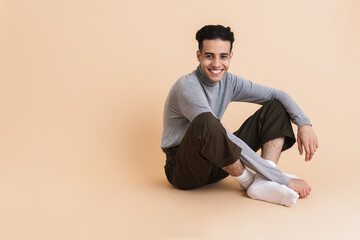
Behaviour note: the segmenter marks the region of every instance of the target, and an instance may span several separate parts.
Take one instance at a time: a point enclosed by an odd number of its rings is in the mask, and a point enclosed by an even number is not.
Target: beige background
[[[358,138],[360,59],[360,0],[313,0],[295,1],[283,0],[165,1],[83,1],[79,0],[51,1],[1,0],[0,6],[0,239],[243,239],[357,239],[360,235],[359,215],[360,211]],[[294,173],[308,181],[314,189],[308,198],[299,200],[295,206],[288,208],[249,199],[231,178],[216,184],[192,191],[177,191],[166,182],[163,171],[164,156],[160,149],[163,105],[170,87],[179,77],[192,71],[197,67],[195,32],[205,24],[221,24],[231,27],[235,33],[234,54],[230,71],[253,81],[285,90],[295,99],[311,119],[320,141],[320,148],[312,161],[306,164],[295,148],[283,154],[279,167],[284,171]],[[244,104],[231,104],[222,121],[232,131],[259,106]]]

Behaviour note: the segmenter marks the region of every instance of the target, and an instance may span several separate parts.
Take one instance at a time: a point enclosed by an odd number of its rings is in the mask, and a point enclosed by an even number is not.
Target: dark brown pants
[[[180,189],[193,189],[211,183],[218,181],[229,175],[222,168],[236,162],[239,158],[241,150],[237,145],[230,141],[223,126],[217,118],[211,112],[206,112],[198,115],[190,124],[179,146],[166,149],[166,160],[165,171],[168,181],[176,187]],[[289,115],[278,101],[274,100],[265,104],[249,118],[243,124],[234,134],[241,139],[250,147],[255,151],[259,150],[265,142],[281,137],[285,137],[285,142],[282,151],[291,147],[296,141],[292,128]]]

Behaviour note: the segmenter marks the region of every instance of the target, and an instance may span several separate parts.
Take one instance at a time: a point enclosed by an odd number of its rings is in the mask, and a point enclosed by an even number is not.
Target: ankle
[[[271,160],[266,160],[265,158],[265,161],[269,163],[272,167],[276,167],[276,162],[275,162]]]
[[[228,166],[224,167],[223,166],[223,171],[224,170],[230,174],[232,176],[241,176],[244,172],[245,168],[244,167],[240,161],[241,160],[237,160],[236,162]]]

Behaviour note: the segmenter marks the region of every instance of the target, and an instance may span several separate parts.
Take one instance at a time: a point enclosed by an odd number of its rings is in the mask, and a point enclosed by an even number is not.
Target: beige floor
[[[155,1],[91,1],[77,0],[51,1],[3,0],[0,5],[0,240],[28,240],[163,239],[360,239],[360,195],[359,191],[360,175],[359,131],[360,47],[359,1],[347,0],[263,1],[213,0]],[[218,23],[231,26],[235,34],[234,54],[230,70],[234,73],[256,82],[286,90],[311,118],[320,141],[320,147],[312,162],[306,164],[295,148],[282,155],[279,167],[284,171],[293,173],[307,180],[313,188],[311,195],[289,208],[249,199],[233,180],[229,179],[192,191],[179,191],[168,185],[163,172],[164,156],[160,149],[163,105],[170,87],[178,77],[191,71],[197,67],[195,33],[202,25]],[[232,131],[258,107],[248,104],[231,104],[222,121]]]

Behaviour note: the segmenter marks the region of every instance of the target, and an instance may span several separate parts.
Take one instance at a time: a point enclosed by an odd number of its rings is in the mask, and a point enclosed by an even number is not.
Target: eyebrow
[[[214,55],[216,54],[209,52],[205,52],[205,54]],[[229,53],[222,53],[219,55],[229,55]]]

